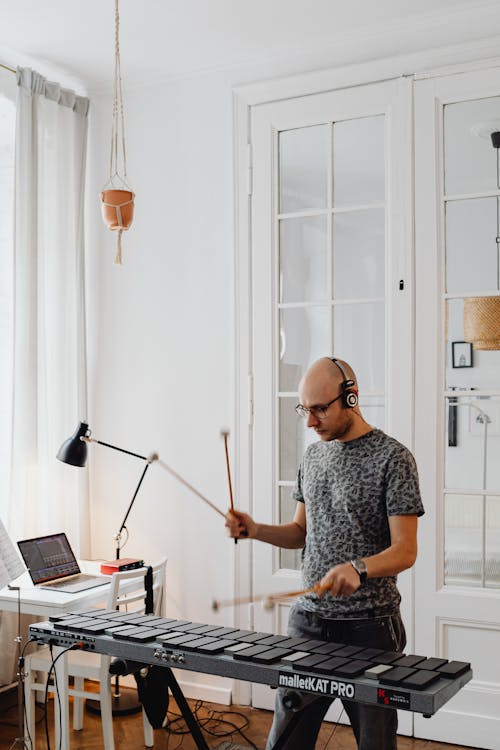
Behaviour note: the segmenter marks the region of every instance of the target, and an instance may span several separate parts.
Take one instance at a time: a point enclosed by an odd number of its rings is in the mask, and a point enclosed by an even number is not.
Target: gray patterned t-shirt
[[[378,553],[391,545],[388,516],[399,515],[422,515],[424,510],[420,495],[417,470],[414,458],[406,447],[380,430],[375,428],[361,437],[347,442],[332,441],[315,443],[309,446],[302,460],[293,494],[294,499],[305,503],[307,531],[305,546],[302,555],[302,569],[305,586],[312,587],[335,565],[358,558],[364,558]],[[320,598],[314,594],[300,598],[300,603],[304,608],[326,618],[364,618],[394,614],[398,610],[400,598],[395,576],[369,579],[350,597],[326,595]]]

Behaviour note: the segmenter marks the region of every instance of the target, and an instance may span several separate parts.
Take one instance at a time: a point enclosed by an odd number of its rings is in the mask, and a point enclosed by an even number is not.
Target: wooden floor
[[[231,729],[216,720],[220,718],[242,727],[246,724],[243,730],[247,740],[236,732],[228,736],[213,736],[205,734],[208,746],[214,749],[228,739],[245,747],[251,747],[251,742],[260,750],[264,748],[268,731],[272,720],[272,713],[247,707],[231,707],[205,702],[197,711],[197,718],[202,721],[215,717],[211,722],[207,724],[207,728],[219,733]],[[115,750],[137,750],[143,746],[142,718],[139,713],[132,716],[114,718]],[[77,732],[71,730],[71,750],[102,750],[102,736],[99,716],[84,712],[84,729]],[[350,728],[340,725],[335,729],[333,724],[325,723],[320,733],[316,750],[356,750],[356,745]],[[155,731],[155,749],[161,750],[196,750],[196,746],[190,736],[169,734],[162,729]],[[17,709],[13,707],[0,714],[0,748],[8,750],[17,735]],[[465,750],[459,746],[409,738],[401,736],[398,740],[398,750]],[[45,729],[41,708],[37,708],[37,750],[46,750]],[[48,709],[51,744],[51,750],[55,750],[52,730],[53,722],[53,703],[50,699]],[[175,719],[174,713],[178,713],[175,703],[172,699],[169,706],[169,716]],[[196,708],[194,700],[189,702],[193,712]],[[237,715],[229,713],[237,711]]]

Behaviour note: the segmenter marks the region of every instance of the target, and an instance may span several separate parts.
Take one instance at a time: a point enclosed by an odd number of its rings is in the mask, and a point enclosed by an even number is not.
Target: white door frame
[[[385,349],[384,383],[386,428],[389,433],[411,448],[413,437],[412,411],[413,375],[413,331],[412,224],[412,81],[408,77],[289,99],[259,106],[252,111],[252,140],[254,152],[252,239],[255,250],[253,254],[253,292],[257,302],[252,317],[254,326],[253,349],[255,357],[255,400],[254,423],[256,469],[253,482],[256,516],[262,523],[275,524],[277,516],[276,480],[279,473],[275,437],[279,422],[276,398],[279,377],[276,366],[279,346],[276,321],[278,236],[276,221],[278,143],[280,131],[357,118],[383,116],[385,137],[385,289],[384,293]],[[259,544],[253,565],[255,582],[262,593],[301,589],[299,572],[281,569],[278,549]],[[262,632],[282,632],[286,623],[286,608],[270,612],[257,605],[253,627]],[[399,587],[403,596],[402,611],[408,626],[408,639],[411,644],[412,572],[400,576]],[[264,690],[257,688],[255,705],[268,708],[273,704]],[[400,716],[400,733],[412,734],[413,729],[410,713]]]

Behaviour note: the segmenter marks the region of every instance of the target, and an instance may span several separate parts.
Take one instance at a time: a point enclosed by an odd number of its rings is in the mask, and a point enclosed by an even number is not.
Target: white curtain
[[[14,373],[11,485],[7,526],[13,540],[65,530],[77,556],[89,554],[88,474],[86,469],[77,469],[55,460],[58,447],[74,430],[78,421],[86,416],[86,367],[83,215],[87,130],[88,99],[47,80],[31,69],[18,69],[15,184]]]

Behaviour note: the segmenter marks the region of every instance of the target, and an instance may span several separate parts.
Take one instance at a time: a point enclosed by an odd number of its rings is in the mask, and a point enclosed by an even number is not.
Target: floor
[[[272,713],[247,707],[230,707],[206,702],[197,704],[193,701],[188,701],[203,726],[207,743],[211,749],[231,740],[241,746],[251,748],[252,744],[260,750],[264,748],[268,730],[272,719]],[[140,714],[114,718],[115,750],[135,750],[143,746],[142,718]],[[84,730],[77,732],[71,731],[71,750],[102,750],[102,737],[99,716],[84,712]],[[317,750],[356,750],[356,745],[350,728],[325,723],[320,733]],[[167,733],[163,728],[155,731],[155,749],[164,750],[197,750],[191,737],[186,734]],[[10,748],[18,734],[17,727],[17,708],[13,706],[0,714],[0,748]],[[466,750],[460,746],[402,737],[398,741],[398,750]],[[37,710],[37,750],[47,750],[43,711],[40,706]],[[179,712],[172,699],[169,706],[170,727],[175,732],[186,730],[176,718]],[[53,724],[53,702],[49,699],[48,712],[50,730]],[[50,732],[51,750],[55,750],[52,730]],[[241,727],[244,737],[236,731],[235,727]],[[19,742],[15,747],[22,747]]]

